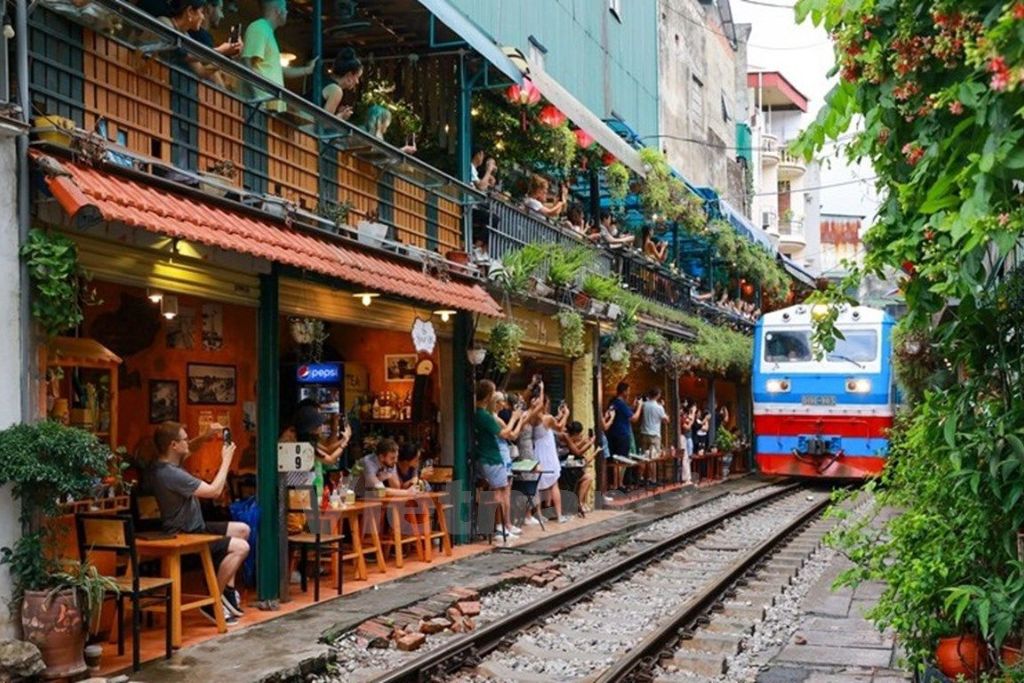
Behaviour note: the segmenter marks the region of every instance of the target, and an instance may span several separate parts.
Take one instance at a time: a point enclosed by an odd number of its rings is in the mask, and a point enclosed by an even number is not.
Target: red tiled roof
[[[271,219],[264,220],[208,202],[174,194],[145,183],[83,165],[65,162],[61,166],[71,175],[48,175],[46,182],[65,211],[73,217],[83,208],[99,212],[105,220],[119,222],[171,237],[192,241],[316,272],[356,284],[363,288],[495,317],[503,316],[502,309],[479,285],[455,280],[443,281],[411,266],[299,232]],[[42,155],[33,151],[35,158]]]

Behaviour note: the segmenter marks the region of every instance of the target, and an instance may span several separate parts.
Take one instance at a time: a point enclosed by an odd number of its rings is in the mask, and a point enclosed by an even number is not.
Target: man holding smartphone
[[[194,31],[189,31],[189,37],[226,57],[235,58],[239,56],[243,48],[241,37],[241,25],[237,24],[231,27],[227,41],[218,46],[215,45],[211,30],[218,28],[224,17],[223,6],[223,0],[207,0],[203,10],[203,18],[201,27]],[[223,87],[227,87],[223,73],[214,66],[202,65],[205,71],[200,75]]]
[[[249,526],[241,522],[206,522],[202,515],[199,499],[217,499],[222,495],[236,447],[230,440],[230,432],[216,424],[204,435],[190,442],[184,426],[177,422],[167,421],[158,427],[154,436],[155,445],[160,456],[149,474],[152,490],[159,506],[164,530],[173,533],[203,533],[221,536],[211,547],[212,558],[217,572],[217,580],[221,591],[222,609],[228,625],[235,625],[243,612],[240,595],[234,586],[236,574],[249,554]],[[226,437],[221,449],[221,462],[216,475],[211,482],[205,482],[183,469],[180,465],[193,449],[196,442],[209,439],[215,431],[220,431]],[[216,623],[215,607],[207,605],[199,609],[206,618]]]

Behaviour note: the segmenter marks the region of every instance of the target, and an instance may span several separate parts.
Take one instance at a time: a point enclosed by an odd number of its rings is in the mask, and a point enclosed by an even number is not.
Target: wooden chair
[[[342,554],[342,535],[332,533],[330,521],[321,517],[314,486],[289,486],[286,491],[288,496],[288,513],[302,513],[305,517],[305,531],[288,536],[289,554],[294,547],[300,552],[300,585],[303,592],[307,592],[308,551],[312,548],[314,552],[314,602],[319,602],[320,584],[320,560],[324,552]],[[342,592],[342,570],[336,571],[337,591],[340,596]]]
[[[118,591],[115,595],[118,638],[118,655],[124,655],[124,603],[126,598],[131,601],[132,619],[132,658],[133,672],[140,669],[140,643],[142,610],[148,607],[161,607],[165,614],[165,658],[170,658],[172,651],[171,609],[172,599],[172,580],[168,578],[139,576],[139,565],[132,518],[128,515],[78,514],[76,519],[79,553],[82,562],[86,561],[90,552],[103,551],[115,553],[119,564],[124,561],[125,574],[113,577],[117,581]],[[162,591],[162,596],[153,594]]]
[[[162,529],[162,519],[158,502],[155,496],[149,495],[140,495],[132,494],[130,505],[133,527],[136,532],[158,531]]]

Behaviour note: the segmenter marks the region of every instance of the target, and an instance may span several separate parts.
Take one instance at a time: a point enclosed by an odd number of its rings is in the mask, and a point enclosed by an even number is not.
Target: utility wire
[[[860,183],[864,183],[878,179],[878,176],[872,176],[868,177],[860,178],[845,181],[815,186],[791,189],[788,193],[793,194],[849,185]],[[761,192],[755,193],[751,196],[777,196],[784,193],[776,192]]]

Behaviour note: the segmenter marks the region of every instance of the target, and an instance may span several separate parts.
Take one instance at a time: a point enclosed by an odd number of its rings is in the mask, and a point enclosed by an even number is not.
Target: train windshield
[[[836,340],[835,349],[827,354],[827,361],[849,361],[859,363],[873,362],[878,356],[878,332],[874,330],[857,330],[855,331],[841,331],[845,338]]]
[[[789,363],[802,363],[814,361],[810,330],[769,330],[764,335],[764,361],[772,363],[780,364]],[[825,356],[828,362],[852,362],[860,364],[875,361],[878,356],[878,330],[841,330],[845,338],[836,340],[836,348]]]
[[[765,333],[764,354],[764,360],[771,363],[808,362],[813,360],[809,330],[773,330]]]

